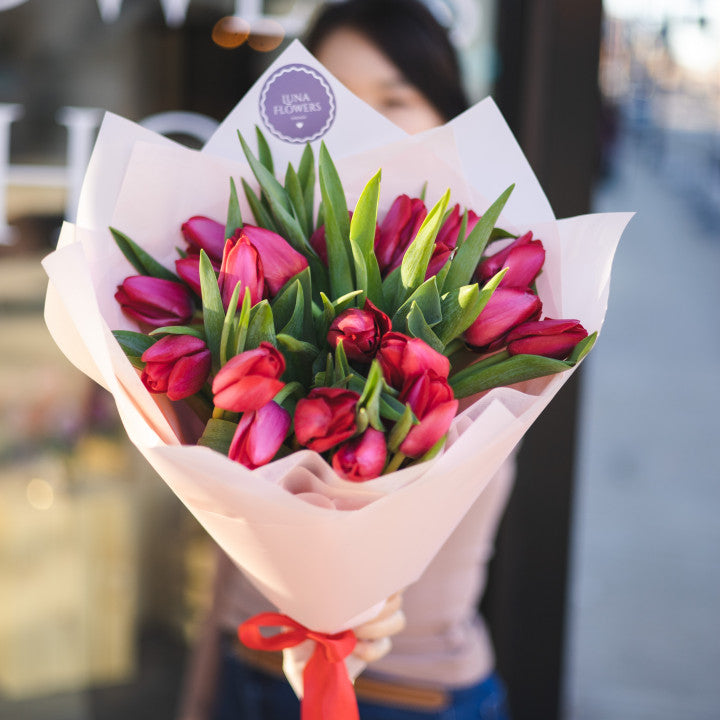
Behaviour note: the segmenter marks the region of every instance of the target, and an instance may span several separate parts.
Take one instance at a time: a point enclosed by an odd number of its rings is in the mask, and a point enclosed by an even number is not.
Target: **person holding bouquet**
[[[489,633],[477,610],[484,587],[487,564],[492,554],[494,535],[510,491],[514,474],[514,459],[511,455],[420,578],[402,594],[405,627],[401,630],[400,598],[391,598],[378,621],[356,631],[370,665],[355,683],[361,720],[464,719],[503,720],[508,718],[504,686],[495,673],[493,651]],[[420,132],[444,124],[469,106],[462,86],[457,58],[446,30],[418,0],[348,0],[326,5],[320,9],[306,36],[306,46],[345,86],[408,133]],[[237,625],[255,614],[272,608],[220,550],[212,607],[194,652],[179,720],[247,720],[299,718],[299,702],[282,674],[280,657],[243,648],[237,641]],[[392,648],[382,657],[376,657],[391,644],[377,640],[392,633]]]

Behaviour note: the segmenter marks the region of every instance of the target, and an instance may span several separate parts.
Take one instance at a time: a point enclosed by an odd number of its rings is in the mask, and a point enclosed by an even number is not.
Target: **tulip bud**
[[[376,234],[375,251],[381,273],[385,276],[401,264],[405,252],[415,237],[427,214],[427,210],[423,201],[418,198],[411,198],[406,195],[400,195],[394,201],[380,227],[380,233]]]
[[[231,358],[216,374],[212,386],[215,406],[234,412],[243,412],[256,410],[268,403],[285,385],[280,379],[286,367],[283,355],[270,343],[262,342],[258,348],[246,351]]]
[[[388,384],[397,389],[402,388],[408,378],[416,377],[427,370],[431,370],[440,377],[448,378],[450,368],[450,363],[448,358],[432,348],[420,338],[411,338],[398,332],[388,332],[383,336],[376,357],[382,370],[384,378]]]
[[[262,263],[264,278],[271,296],[275,296],[287,281],[308,267],[308,262],[304,255],[295,250],[285,239],[276,233],[266,229],[246,224],[241,230],[236,231],[235,237],[240,233],[244,234],[256,249]]]
[[[252,470],[270,462],[281,446],[287,434],[291,420],[289,413],[277,403],[271,401],[254,411],[244,413],[235,432],[229,449],[228,456],[231,460],[238,462]]]
[[[194,309],[190,293],[186,287],[178,282],[143,275],[127,277],[118,288],[114,296],[126,314],[141,322],[154,327],[186,324],[192,317]]]
[[[430,369],[420,375],[408,379],[399,396],[401,402],[408,403],[420,423],[412,426],[400,446],[400,451],[409,457],[419,457],[429,450],[447,431],[457,411],[458,403],[450,386],[445,378],[439,376]]]
[[[426,280],[437,274],[449,259],[450,255],[457,245],[459,233],[462,223],[459,204],[456,204],[439,231],[437,236],[426,274]],[[465,234],[469,234],[481,218],[474,211],[469,210]]]
[[[251,305],[255,305],[263,298],[264,286],[264,267],[258,252],[241,228],[226,243],[220,273],[218,279],[224,308],[227,310],[234,291],[237,284],[240,283],[240,299],[245,296],[246,288],[250,290]]]
[[[177,275],[201,298],[201,288],[199,267],[200,259],[199,255],[189,255],[184,258],[180,258],[175,261],[176,271]],[[213,268],[216,272],[220,272],[220,262],[210,259]]]
[[[528,232],[517,239],[504,249],[485,259],[479,264],[476,274],[480,283],[485,283],[504,267],[509,268],[500,283],[499,287],[507,287],[526,288],[532,283],[542,268],[545,258],[545,250],[540,240],[532,240],[532,232]]]
[[[181,229],[183,236],[187,243],[189,255],[199,255],[200,250],[204,250],[213,263],[219,264],[222,260],[225,243],[225,225],[204,216],[194,216],[181,225]]]
[[[361,395],[353,391],[340,388],[322,387],[311,390],[308,396],[297,402],[294,418],[295,434],[299,443],[319,453],[326,451],[351,437],[356,431],[356,405]]]
[[[387,449],[384,433],[369,427],[361,436],[352,439],[342,444],[332,458],[332,466],[339,475],[348,481],[361,482],[380,476],[385,466],[387,455]]]
[[[468,344],[479,350],[487,349],[491,350],[501,346],[505,336],[512,328],[521,323],[538,318],[542,309],[542,304],[538,296],[528,290],[513,288],[497,288],[493,293],[485,306],[471,326],[467,329],[464,336]]]
[[[576,320],[554,319],[546,318],[539,321],[522,323],[513,329],[506,337],[507,349],[510,355],[525,354],[540,355],[546,357],[565,360],[577,344],[588,335],[586,329]]]
[[[159,340],[144,352],[141,359],[145,364],[141,379],[146,388],[152,393],[166,393],[170,400],[178,400],[191,396],[201,389],[208,377],[211,366],[211,354],[204,341],[196,337],[188,335],[167,335]]]
[[[391,329],[391,321],[389,317],[366,299],[364,309],[351,308],[343,312],[333,320],[328,332],[327,339],[331,347],[335,348],[341,339],[343,343],[343,347],[348,358],[369,364],[375,355],[383,335]]]

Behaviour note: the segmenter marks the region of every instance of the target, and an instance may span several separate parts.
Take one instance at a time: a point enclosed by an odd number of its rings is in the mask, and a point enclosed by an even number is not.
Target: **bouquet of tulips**
[[[241,178],[255,224],[243,222],[234,179],[230,179],[230,200],[225,224],[201,215],[191,217],[179,228],[185,243],[172,273],[117,228],[111,231],[120,249],[140,274],[125,278],[114,296],[123,309],[146,333],[123,330],[114,333],[150,393],[165,393],[171,401],[188,399],[206,426],[199,440],[252,470],[303,447],[320,453],[342,479],[362,482],[410,464],[426,461],[441,451],[461,398],[495,387],[567,370],[582,358],[594,340],[577,320],[542,318],[542,302],[532,286],[544,263],[544,246],[529,230],[517,238],[494,225],[512,189],[505,191],[482,215],[456,204],[449,209],[450,189],[428,211],[423,197],[398,196],[378,225],[380,170],[367,182],[352,212],[348,210],[341,180],[324,144],[320,147],[318,171],[322,199],[317,217],[313,210],[315,164],[309,144],[297,169],[289,165],[284,186],[274,178],[271,151],[258,129],[259,158],[240,140],[261,192],[259,196]]]
[[[409,138],[346,90],[296,42],[264,74],[200,152],[189,150],[119,117],[106,115],[85,178],[76,224],[64,224],[56,251],[43,261],[50,280],[44,317],[57,343],[73,364],[112,392],[129,438],[257,589],[279,610],[242,625],[241,639],[260,648],[310,647],[301,680],[288,669],[288,676],[314,718],[330,703],[329,717],[356,718],[349,678],[362,668],[350,656],[356,641],[352,629],[376,617],[391,596],[416,581],[524,434],[592,345],[604,319],[613,253],[630,214],[608,214],[556,220],[535,177],[494,104],[486,99],[441,129]],[[302,108],[333,110],[320,121],[298,120],[295,127],[314,132],[309,146],[293,142],[287,126],[269,124],[273,83],[291,81],[294,73],[304,82],[311,76],[319,99]],[[271,134],[258,133],[255,153],[245,141],[262,122]],[[278,637],[265,637],[259,626],[285,627]]]

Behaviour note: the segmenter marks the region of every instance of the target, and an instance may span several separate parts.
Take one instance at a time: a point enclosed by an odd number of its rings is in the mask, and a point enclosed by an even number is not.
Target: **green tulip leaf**
[[[349,364],[344,348],[342,339],[339,339],[335,349],[334,364],[334,372],[333,385],[340,383],[353,374],[353,372]]]
[[[205,341],[205,334],[201,326],[193,325],[195,326],[174,325],[156,328],[149,332],[149,336],[164,335],[188,335],[196,337]]]
[[[469,366],[449,378],[449,383],[453,390],[456,398],[462,398],[497,387],[510,385],[516,383],[550,375],[572,368],[576,363],[568,361],[557,360],[536,355],[517,355],[483,366],[479,364]]]
[[[406,437],[413,425],[417,423],[417,420],[414,420],[414,415],[409,404],[406,404],[404,412],[400,419],[396,422],[391,431],[388,438],[388,448],[393,455],[398,452],[400,446]]]
[[[222,419],[211,418],[207,423],[203,433],[197,444],[203,446],[208,447],[221,453],[227,456],[238,424]]]
[[[237,345],[234,336],[235,315],[241,287],[241,283],[237,282],[226,311],[224,319],[221,333],[219,354],[220,358],[220,366],[223,366],[228,360],[228,347],[230,344],[233,348]],[[246,294],[250,289],[246,288]]]
[[[244,351],[249,330],[250,314],[252,303],[250,289],[246,288],[245,293],[237,321],[235,332],[235,349],[234,354],[237,355]]]
[[[271,205],[278,204],[284,208],[287,212],[291,212],[291,204],[286,192],[282,186],[271,171],[259,160],[254,155],[239,130],[238,135],[243,151],[253,173],[260,186],[263,193]]]
[[[272,154],[271,150],[264,135],[258,126],[255,126],[258,151],[258,158],[261,164],[267,169],[269,173],[274,174],[274,168]]]
[[[110,231],[118,247],[123,254],[138,272],[142,275],[178,282],[180,282],[180,278],[166,268],[124,233],[110,226]]]
[[[278,333],[277,338],[278,347],[285,358],[287,368],[282,378],[287,382],[299,382],[304,388],[310,384],[313,363],[320,352],[318,348],[312,344],[300,340],[288,334]]]
[[[132,331],[114,330],[113,334],[122,349],[133,366],[139,369],[144,369],[145,364],[141,359],[142,354],[156,342],[156,339],[144,334]]]
[[[309,231],[313,230],[314,193],[315,185],[315,169],[313,152],[309,143],[307,143],[303,151],[297,172],[299,181],[302,188],[305,205],[306,216],[309,223]]]
[[[514,188],[514,184],[507,188],[482,216],[468,236],[456,252],[452,260],[450,269],[443,285],[444,290],[451,290],[469,284],[492,232],[495,224]]]
[[[296,172],[292,165],[288,163],[285,179],[285,189],[290,199],[295,216],[305,236],[308,237],[312,234],[311,221],[307,215],[305,201],[300,181]]]
[[[450,195],[450,191],[448,189],[427,215],[411,244],[405,252],[400,268],[400,295],[395,296],[395,304],[400,305],[407,299],[412,292],[424,282],[429,262],[433,252],[435,239],[440,228]]]
[[[213,357],[213,365],[217,370],[221,366],[220,357],[220,346],[225,313],[217,278],[211,263],[205,251],[201,249],[200,256],[199,269],[203,310],[203,318],[207,343]]]
[[[227,218],[225,230],[225,238],[231,238],[237,230],[243,227],[243,223],[237,190],[234,180],[230,177],[230,196],[228,206]]]
[[[378,360],[373,360],[359,400],[357,404],[357,409],[364,409],[367,413],[370,426],[377,430],[384,432],[385,428],[380,418],[380,401],[384,383],[382,371]]]
[[[245,179],[241,179],[244,192],[254,218],[257,225],[277,233],[277,227],[269,212],[263,205],[255,193]]]
[[[349,250],[349,220],[345,196],[339,176],[325,145],[321,143],[319,155],[319,177],[323,208],[331,296],[337,298],[354,289],[355,285],[351,264],[352,260]]]
[[[413,337],[420,338],[436,351],[442,353],[445,344],[441,341],[427,322],[422,311],[417,303],[413,301],[411,309],[407,317],[407,329],[409,334]]]
[[[393,329],[400,332],[405,332],[407,325],[407,318],[411,310],[413,303],[417,304],[422,313],[426,323],[432,327],[441,321],[443,317],[440,297],[435,276],[432,276],[418,287],[398,309],[392,318]]]
[[[362,284],[359,283],[372,303],[382,310],[385,305],[381,276],[374,248],[375,232],[376,228],[381,171],[379,170],[368,182],[360,195],[350,223],[350,240],[357,273],[362,273]]]
[[[258,347],[261,342],[268,342],[277,347],[275,328],[272,308],[267,300],[262,300],[251,308],[245,345],[245,349],[254,349]]]

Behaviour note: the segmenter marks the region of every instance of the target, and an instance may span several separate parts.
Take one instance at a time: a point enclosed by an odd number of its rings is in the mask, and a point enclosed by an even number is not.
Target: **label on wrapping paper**
[[[303,143],[316,140],[324,136],[332,125],[335,118],[336,108],[335,96],[329,84],[319,72],[310,66],[299,64],[289,64],[281,67],[270,75],[264,84],[260,95],[259,106],[260,114],[267,129],[276,137],[290,143]]]

